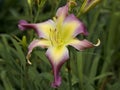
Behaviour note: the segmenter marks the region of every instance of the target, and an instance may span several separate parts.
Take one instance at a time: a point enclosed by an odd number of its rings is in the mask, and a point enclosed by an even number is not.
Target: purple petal
[[[19,29],[23,31],[24,30],[27,28],[22,26],[25,24],[28,24],[28,22],[24,20],[20,20],[19,23],[18,28],[19,26]]]
[[[49,38],[49,35],[50,29],[53,30],[55,29],[55,23],[51,20],[46,21],[41,23],[34,24],[30,24],[26,21],[24,20],[20,20],[18,25],[19,29],[23,31],[27,29],[34,29],[36,33],[37,33],[39,37],[47,39]]]
[[[39,39],[41,40],[35,39],[37,40],[33,40],[30,44],[28,48],[28,52],[27,57],[28,63],[31,64],[30,60],[29,62],[30,55],[33,49],[37,47],[46,48],[48,48],[50,46],[50,42],[49,41],[44,39]]]
[[[61,66],[66,62],[64,61],[68,60],[69,56],[68,52],[69,53],[67,48],[65,47],[51,47],[49,48],[48,49],[46,53],[46,55],[50,62],[52,66],[54,76],[54,80],[52,84],[52,87],[56,88],[56,87],[60,86],[61,82],[61,78],[59,74],[59,72],[61,68]]]
[[[87,0],[88,5],[91,1],[92,0]]]
[[[73,35],[74,37],[78,35],[79,34],[88,35],[88,33],[84,24],[78,19],[73,15],[75,14],[70,14],[70,15],[66,17],[63,23],[64,25],[71,24],[71,25],[75,23],[77,24],[75,28],[74,29]]]
[[[97,44],[94,44],[85,39],[81,41],[82,40],[74,39],[70,41],[72,42],[69,43],[70,46],[72,46],[78,50],[82,50],[81,51],[86,49],[94,47],[99,45],[100,43],[99,39]]]
[[[65,5],[65,6],[58,8],[57,13],[56,11],[56,15],[57,17],[62,16],[66,17],[68,14],[68,4]]]

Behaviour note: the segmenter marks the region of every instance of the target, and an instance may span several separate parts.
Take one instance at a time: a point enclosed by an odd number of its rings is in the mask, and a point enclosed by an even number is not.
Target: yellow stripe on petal
[[[56,87],[55,88],[59,86],[60,86],[61,82],[61,78],[59,74],[59,72],[62,66],[65,62],[67,60],[68,60],[69,57],[68,50],[66,47],[62,46],[60,47],[49,47],[46,53],[47,56],[50,61],[50,62],[52,66],[54,77],[54,81],[52,83],[52,87]]]
[[[49,20],[42,23],[38,23],[37,25],[37,29],[39,30],[37,30],[39,34],[40,37],[47,39],[49,39],[50,30],[55,30],[55,22],[51,20]]]
[[[63,24],[62,33],[62,37],[61,35],[62,39],[67,40],[71,39],[72,37],[73,39],[73,34],[74,34],[76,29],[77,29],[79,24],[77,22],[73,21],[71,22],[70,22]]]
[[[46,53],[47,56],[53,64],[57,64],[67,59],[68,59],[69,55],[68,53],[68,49],[64,46],[60,46],[56,47],[49,47]]]
[[[64,40],[68,40],[75,37],[79,34],[82,34],[87,35],[88,33],[83,23],[72,14],[70,14],[70,15],[66,17],[63,23],[62,28],[62,36]]]

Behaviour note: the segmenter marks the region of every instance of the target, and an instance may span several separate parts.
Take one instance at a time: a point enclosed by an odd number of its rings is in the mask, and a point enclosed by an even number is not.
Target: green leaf
[[[107,90],[120,90],[120,82],[117,82],[115,83],[108,88]]]
[[[13,89],[12,84],[9,80],[6,74],[6,71],[2,71],[1,74],[1,78],[3,82],[3,84],[5,88],[5,90],[14,90],[14,87]]]
[[[101,75],[94,77],[96,78],[92,78],[92,80],[95,80],[103,78],[108,76],[115,75],[111,72],[106,72],[108,73],[99,74]]]

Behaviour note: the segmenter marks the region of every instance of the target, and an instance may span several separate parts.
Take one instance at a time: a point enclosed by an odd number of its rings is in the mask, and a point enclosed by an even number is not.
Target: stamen
[[[61,31],[57,30],[58,29],[52,30],[50,28],[50,34],[49,35],[50,41],[52,46],[61,46],[63,43],[63,41],[61,37]]]
[[[50,28],[50,33],[49,37],[52,45],[54,46],[57,45],[57,40],[58,36],[57,38],[56,28],[55,30],[51,30]]]
[[[58,17],[53,17],[54,22],[56,22],[57,18]]]
[[[52,45],[53,47],[52,35],[52,30],[50,28],[50,32],[49,37]]]
[[[57,35],[58,33],[56,29],[55,29],[54,33],[55,31],[55,36],[54,36],[56,43],[58,43],[58,39],[57,41],[58,37]]]

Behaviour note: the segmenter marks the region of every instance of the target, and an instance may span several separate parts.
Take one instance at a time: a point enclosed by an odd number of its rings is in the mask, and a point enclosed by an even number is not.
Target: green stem
[[[67,63],[68,74],[69,86],[69,90],[72,90],[72,86],[71,75],[70,63],[70,59]]]
[[[24,86],[23,81],[23,77],[22,72],[22,68],[21,69],[21,76],[20,74],[21,82],[20,80],[21,84],[21,90],[23,90],[24,87],[23,84]],[[21,68],[22,66],[22,65],[21,63]]]
[[[32,11],[32,7],[30,7],[30,19],[32,23],[33,21],[33,16]]]
[[[80,53],[77,52],[77,62],[78,73],[79,81],[81,89],[82,90],[83,90],[83,65],[82,58],[83,60],[82,53],[83,52],[78,52]]]
[[[37,21],[39,14],[41,10],[40,9],[42,8],[39,7],[36,15],[34,19],[34,23]]]
[[[55,90],[58,90],[58,88],[55,88]]]

